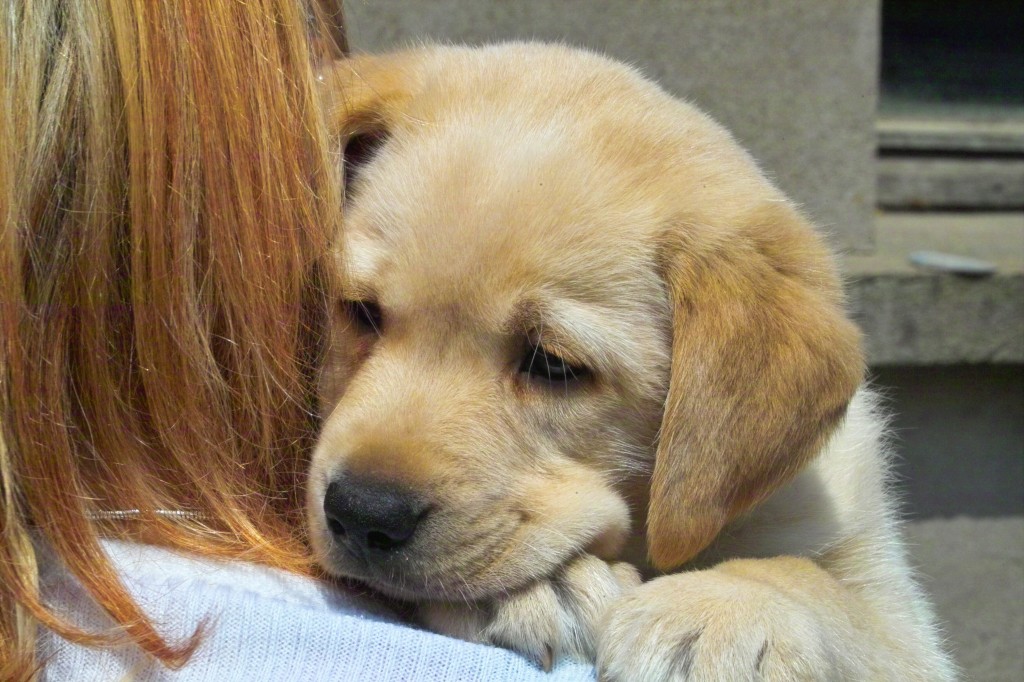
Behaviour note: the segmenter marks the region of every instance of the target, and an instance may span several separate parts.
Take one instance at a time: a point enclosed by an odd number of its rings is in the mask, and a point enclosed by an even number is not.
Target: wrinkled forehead
[[[512,120],[470,121],[398,130],[355,184],[347,219],[343,251],[349,281],[389,306],[423,308],[455,305],[482,315],[512,306],[523,299],[572,300],[584,306],[650,306],[662,301],[653,255],[656,217],[640,196],[633,196],[620,168],[600,156],[571,127],[552,120],[543,124]]]

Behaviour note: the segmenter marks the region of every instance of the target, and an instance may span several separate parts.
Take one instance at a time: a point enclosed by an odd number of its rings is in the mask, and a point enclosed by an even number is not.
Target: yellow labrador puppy
[[[341,62],[327,78],[329,114],[347,154],[347,220],[338,263],[344,278],[322,390],[325,418],[308,485],[310,535],[325,569],[418,604],[423,623],[440,632],[515,648],[548,667],[559,655],[595,660],[605,680],[940,680],[954,678],[930,610],[907,565],[890,490],[884,422],[863,382],[863,360],[858,333],[846,316],[834,260],[810,224],[719,125],[618,62],[564,47],[509,43],[481,49],[434,47]],[[646,529],[648,567],[629,540],[633,528]]]

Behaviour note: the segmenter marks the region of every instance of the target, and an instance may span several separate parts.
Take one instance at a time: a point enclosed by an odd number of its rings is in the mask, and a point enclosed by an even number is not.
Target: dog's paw
[[[642,681],[701,681],[724,680],[749,681],[846,680],[863,678],[846,654],[854,636],[850,624],[839,609],[832,609],[828,603],[814,607],[800,594],[794,594],[753,573],[707,570],[660,577],[630,592],[609,609],[600,626],[597,660],[600,680],[608,682]],[[826,603],[833,595],[822,595]]]
[[[550,577],[491,600],[469,604],[430,602],[419,605],[419,616],[422,623],[431,630],[463,639],[492,644],[514,650],[533,660],[548,671],[555,661],[564,656],[587,662],[594,661],[597,626],[607,607],[629,590],[641,584],[636,568],[626,563],[608,563],[591,555],[584,555],[569,562]]]

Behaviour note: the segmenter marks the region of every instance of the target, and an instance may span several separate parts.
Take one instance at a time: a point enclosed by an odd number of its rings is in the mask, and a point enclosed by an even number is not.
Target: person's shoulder
[[[73,645],[44,630],[39,637],[41,660],[45,661],[44,679],[228,680],[298,679],[405,680],[530,680],[545,675],[527,660],[507,650],[451,639],[406,625],[385,607],[363,595],[338,589],[319,581],[244,562],[223,562],[183,555],[163,548],[106,540],[102,545],[129,591],[171,643],[184,643],[202,623],[202,639],[192,659],[181,670],[171,671],[154,664],[133,647],[93,648]],[[111,627],[111,620],[73,577],[44,549],[45,562],[41,564],[40,585],[45,601],[77,626],[95,632]],[[593,667],[563,662],[545,681],[594,680]]]

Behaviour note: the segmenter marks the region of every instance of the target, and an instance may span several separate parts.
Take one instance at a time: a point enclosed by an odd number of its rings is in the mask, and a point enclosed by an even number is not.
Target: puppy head
[[[861,377],[857,334],[845,320],[829,256],[813,232],[721,128],[627,69],[597,56],[558,47],[508,45],[484,49],[436,48],[339,63],[329,113],[358,166],[348,167],[346,228],[338,259],[346,286],[339,297],[322,389],[326,414],[308,485],[310,534],[324,566],[402,598],[477,598],[523,585],[583,551],[613,556],[629,528],[629,487],[638,476],[650,481],[649,548],[658,567],[675,567],[705,546],[728,520],[756,503],[799,470],[833,429]]]

